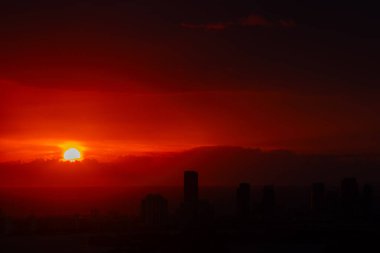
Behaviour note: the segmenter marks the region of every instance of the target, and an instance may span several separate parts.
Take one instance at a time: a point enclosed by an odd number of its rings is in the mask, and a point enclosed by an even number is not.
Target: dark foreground
[[[163,252],[173,253],[218,252],[224,253],[267,252],[375,252],[380,249],[378,241],[380,237],[380,214],[374,188],[367,184],[360,186],[354,177],[342,179],[340,190],[329,189],[321,182],[314,183],[306,192],[304,201],[308,205],[290,205],[290,201],[279,204],[279,189],[271,185],[264,186],[253,202],[251,194],[252,190],[250,183],[241,183],[234,193],[234,200],[225,205],[215,206],[212,202],[199,198],[198,173],[194,171],[185,171],[184,176],[183,199],[174,209],[169,207],[169,201],[161,194],[149,193],[141,200],[139,216],[115,211],[103,212],[95,209],[84,214],[38,215],[32,214],[20,216],[12,216],[0,211],[0,252],[57,252],[110,252],[140,253]],[[223,212],[223,206],[228,207],[235,212]]]
[[[343,221],[333,222],[311,220],[307,221],[287,220],[246,221],[226,220],[217,222],[189,225],[179,228],[169,226],[165,228],[140,226],[133,224],[123,228],[119,226],[109,227],[92,227],[91,231],[75,231],[67,225],[65,230],[52,229],[43,231],[26,231],[4,235],[0,238],[1,252],[132,252],[233,252],[351,252],[358,252],[375,251],[379,249],[378,241],[380,237],[378,222],[373,221],[347,222]]]

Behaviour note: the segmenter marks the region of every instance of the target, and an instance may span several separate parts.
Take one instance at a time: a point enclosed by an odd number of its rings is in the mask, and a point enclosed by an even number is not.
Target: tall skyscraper
[[[318,213],[324,210],[326,206],[325,191],[325,185],[322,183],[315,183],[312,185],[311,198],[311,208],[313,212],[317,212]]]
[[[156,194],[149,194],[142,200],[141,207],[141,216],[145,224],[150,225],[163,225],[167,222],[168,216],[168,202],[165,198],[160,195]]]
[[[339,195],[337,190],[335,189],[329,189],[326,193],[326,208],[327,214],[328,214],[333,217],[337,214],[338,209],[339,205]]]
[[[187,203],[197,203],[198,201],[198,173],[195,171],[185,171],[184,174],[184,202]]]
[[[363,213],[364,216],[370,216],[373,208],[374,197],[373,194],[373,189],[371,185],[367,184],[366,183],[363,187],[363,189],[361,201],[361,209]]]
[[[354,216],[357,214],[359,203],[359,189],[358,184],[356,178],[346,178],[342,180],[341,187],[341,210],[343,215],[350,216]]]
[[[4,214],[0,208],[0,235],[4,233],[5,233],[6,227],[6,218]]]
[[[263,189],[263,193],[261,205],[263,213],[264,214],[273,214],[273,213],[275,210],[275,193],[274,186],[272,185],[265,185]]]
[[[184,172],[184,200],[181,204],[181,207],[179,208],[179,212],[182,222],[188,225],[192,223],[199,218],[200,204],[198,193],[198,173],[195,171],[191,171],[189,170]]]
[[[238,186],[236,194],[237,208],[237,215],[240,217],[248,217],[250,213],[251,207],[251,188],[249,183],[242,183]]]
[[[341,189],[342,199],[343,203],[350,204],[353,202],[357,201],[359,196],[359,189],[358,184],[356,178],[346,178],[342,180]]]

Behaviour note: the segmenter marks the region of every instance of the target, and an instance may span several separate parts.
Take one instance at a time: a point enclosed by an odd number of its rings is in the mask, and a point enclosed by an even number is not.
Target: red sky
[[[379,77],[376,63],[380,55],[377,13],[361,6],[339,5],[326,12],[326,6],[332,7],[330,2],[316,1],[305,5],[293,0],[280,3],[273,1],[183,1],[176,3],[169,1],[111,1],[106,4],[99,0],[82,2],[73,1],[5,2],[0,6],[0,30],[2,37],[0,44],[0,160],[29,160],[39,158],[60,158],[63,148],[72,145],[80,147],[87,158],[106,160],[128,153],[182,150],[200,146],[224,145],[294,150],[300,152],[325,153],[380,153],[380,124]]]
[[[70,90],[62,89],[29,87],[9,84],[3,92],[1,113],[3,121],[1,125],[2,136],[0,142],[1,160],[26,160],[38,158],[60,158],[63,148],[71,145],[83,148],[86,158],[111,159],[121,155],[138,152],[175,151],[201,146],[222,145],[253,147],[260,147],[266,149],[289,149],[304,152],[344,152],[348,153],[377,151],[378,147],[372,137],[376,137],[376,131],[380,125],[376,116],[378,110],[368,110],[373,106],[379,107],[379,102],[372,100],[365,101],[349,96],[314,94],[303,94],[269,91],[224,91],[165,93],[135,93],[107,91]]]

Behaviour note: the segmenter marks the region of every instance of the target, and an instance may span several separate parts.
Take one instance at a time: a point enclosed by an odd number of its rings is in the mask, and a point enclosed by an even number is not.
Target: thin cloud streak
[[[296,27],[296,22],[292,19],[279,19],[277,20],[268,18],[264,16],[256,14],[252,14],[241,19],[229,22],[215,22],[202,24],[188,23],[181,23],[180,26],[186,29],[197,29],[209,31],[211,30],[220,31],[236,27],[262,27],[285,28],[292,28]]]

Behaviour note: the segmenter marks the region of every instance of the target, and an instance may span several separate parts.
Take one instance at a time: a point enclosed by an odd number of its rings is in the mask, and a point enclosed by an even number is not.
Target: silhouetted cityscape
[[[376,1],[310,0],[45,0],[0,0],[0,253],[248,253],[272,252],[281,253],[356,252],[379,251],[380,225],[380,33],[380,4]]]
[[[0,229],[2,239],[11,238],[31,238],[49,236],[85,236],[86,245],[92,249],[101,249],[107,252],[246,252],[243,250],[253,250],[272,252],[282,249],[286,252],[299,252],[311,249],[315,252],[322,252],[349,249],[365,249],[371,247],[377,241],[372,239],[379,234],[377,229],[380,219],[374,207],[373,187],[366,184],[361,187],[355,178],[344,178],[341,182],[340,191],[328,190],[323,182],[315,182],[310,188],[310,202],[308,210],[289,212],[279,208],[276,201],[277,190],[274,185],[264,185],[258,195],[258,201],[253,202],[251,183],[241,182],[236,189],[236,203],[229,203],[235,206],[235,213],[228,215],[218,215],[219,211],[207,200],[202,199],[199,189],[198,172],[189,170],[184,172],[183,187],[183,200],[174,212],[170,212],[168,199],[158,193],[150,193],[141,200],[140,214],[136,217],[116,213],[110,214],[102,214],[94,209],[87,215],[37,217],[33,215],[26,217],[12,217],[1,211],[0,216]]]

